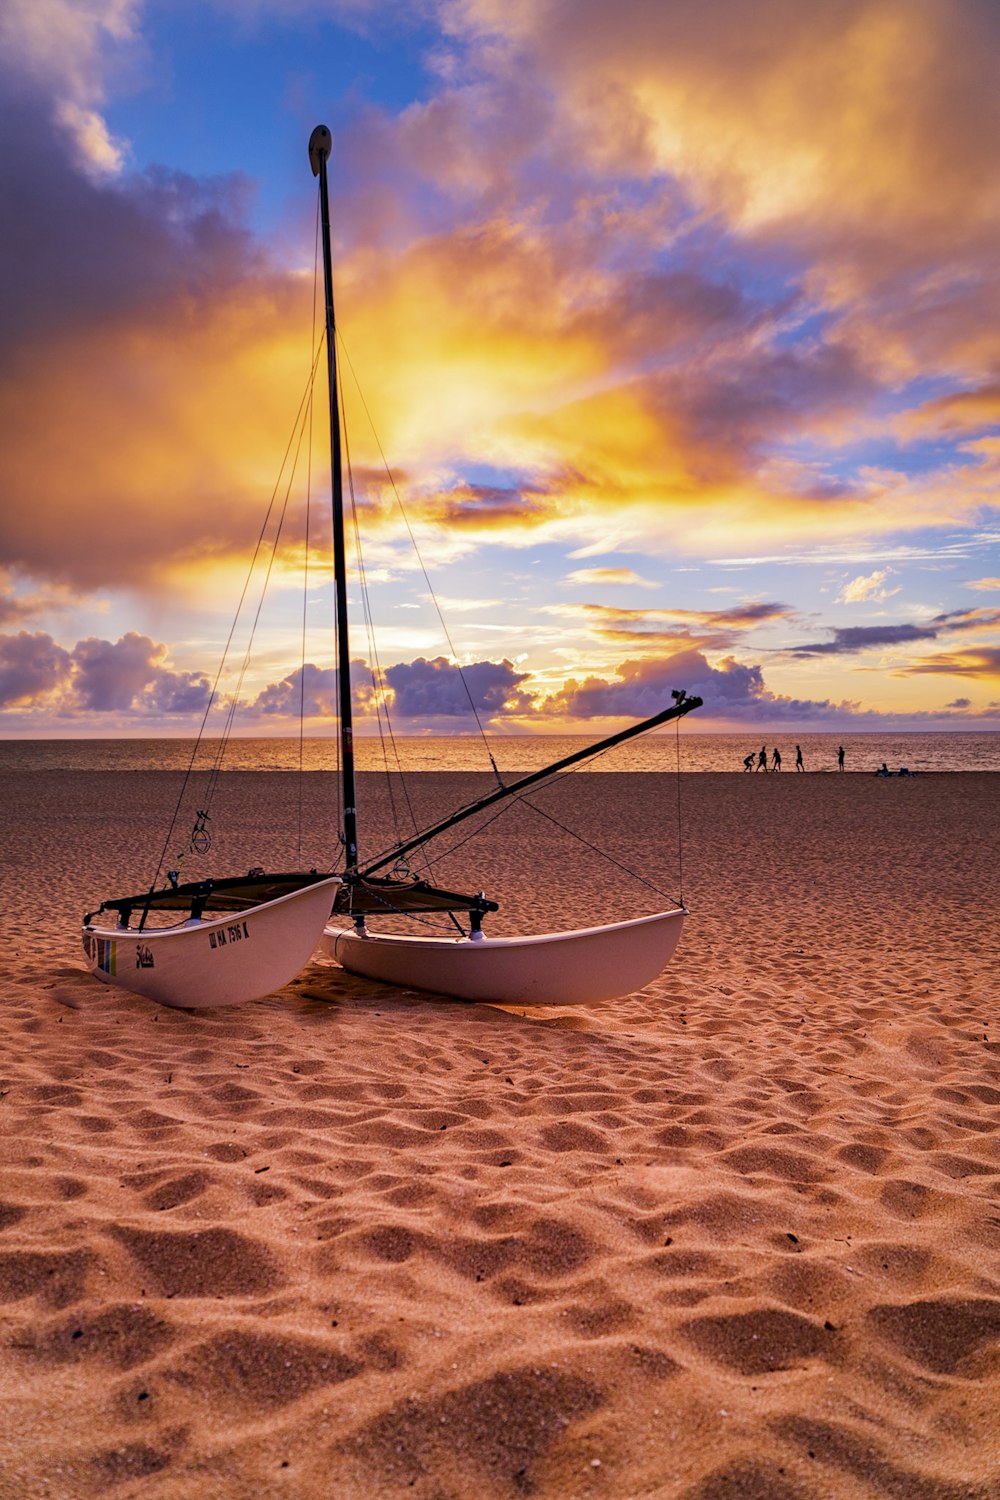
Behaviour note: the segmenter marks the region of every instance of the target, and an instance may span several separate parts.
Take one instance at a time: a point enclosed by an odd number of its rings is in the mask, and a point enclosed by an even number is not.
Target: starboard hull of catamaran
[[[304,967],[317,946],[330,912],[339,877],[330,877],[256,906],[166,928],[131,929],[90,925],[83,929],[83,946],[90,970],[98,978],[170,1007],[199,1009],[229,1006],[264,997],[290,982]]]
[[[347,971],[402,988],[424,990],[462,1000],[525,1005],[591,1005],[635,992],[651,982],[671,959],[680,937],[685,911],[680,909],[615,924],[570,932],[514,938],[411,937],[326,927],[321,948]]]

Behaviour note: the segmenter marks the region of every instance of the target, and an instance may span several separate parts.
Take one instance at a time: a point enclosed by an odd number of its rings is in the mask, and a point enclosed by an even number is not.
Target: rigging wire
[[[174,809],[150,885],[150,894],[154,890],[165,864],[188,789],[204,739],[209,716],[218,696],[221,681],[254,574],[265,543],[284,473],[294,446],[296,459],[301,443],[301,423],[315,380],[319,356],[317,350],[305,387],[257,539],[222,655],[183,778]],[[236,699],[234,695],[209,774],[204,811],[199,811],[197,827],[207,821],[231,730]],[[276,536],[271,557],[272,565],[277,542]],[[259,603],[254,628],[261,612]],[[288,498],[287,490],[282,515]],[[293,466],[289,487],[295,471]]]
[[[395,737],[385,696],[384,679],[379,658],[365,565],[345,412],[341,406],[341,428],[350,500],[352,525],[368,647],[372,663],[371,673],[374,692],[374,701],[391,814],[397,838],[401,843],[400,824],[388,753],[385,742],[387,733],[400,778],[400,783],[413,831],[417,831],[418,825],[410,797],[408,784],[402,773],[402,761]]]
[[[299,425],[294,457],[284,495],[260,593],[235,690],[231,696],[225,729],[210,777],[207,799],[210,805],[216,789],[224,755],[230,735],[246,673],[249,667],[253,645],[285,521],[291,490],[305,432],[308,409],[307,403],[304,410],[300,404],[301,421]]]
[[[484,821],[475,825],[461,838],[437,857],[442,860],[453,855],[467,843],[480,834],[518,802],[525,801],[527,806],[538,815],[547,819],[577,841],[626,874],[657,894],[673,901],[680,906],[682,902],[598,846],[591,843],[576,830],[564,824],[528,799],[527,793],[513,794],[510,800],[499,807]],[[568,771],[566,775],[574,774]]]
[[[382,445],[342,335],[338,332],[338,341],[353,379],[358,396],[366,416],[395,499],[450,651],[457,668],[464,692],[494,774],[499,785],[504,785],[470,689],[456,651],[436,594]]]
[[[523,800],[525,805],[535,813],[569,835],[627,875],[658,895],[672,900],[676,899],[638,871],[629,866],[586,838],[576,830],[563,823],[552,814],[532,801],[526,794]],[[682,899],[678,904],[683,905]]]
[[[354,381],[355,389],[366,416],[399,510],[450,651],[459,673],[459,677],[498,784],[502,788],[504,783],[490,746],[425,564],[419,546],[376,429],[342,334],[337,328],[338,346]],[[382,711],[398,767],[401,767],[388,707],[385,701],[382,673],[378,660],[364,566],[352,470],[348,461],[348,469],[353,523],[370,651],[374,665],[373,680],[379,729],[394,824],[399,839],[399,828],[382,730]],[[668,894],[606,852],[598,849],[574,830],[566,828],[566,832],[660,896]],[[683,891],[680,834],[680,757],[678,720],[677,725],[677,769],[679,898],[669,897],[683,907]],[[444,853],[432,856],[424,849],[420,850],[420,868],[430,872],[434,863],[456,851],[473,836],[471,832]],[[516,795],[475,831],[480,831],[502,814],[515,801],[526,800],[526,793]],[[416,824],[405,778],[400,778],[415,831]],[[562,828],[558,821],[528,801],[527,805]],[[596,750],[595,759],[608,752]]]
[[[366,416],[394,496],[452,657],[456,664],[462,686],[498,784],[502,789],[505,785],[489,744],[487,736],[474,701],[421,553],[419,546],[376,429],[342,334],[338,327],[337,334],[338,346],[354,381],[355,389]],[[369,636],[369,646],[375,666],[373,681],[376,691],[376,706],[379,719],[379,733],[382,738],[381,713],[383,709],[394,753],[399,766],[399,755],[392,729],[388,706],[385,702],[381,668],[377,659],[372,621],[363,566],[363,560],[353,480],[353,475],[348,464],[353,522],[365,605],[366,626]],[[578,842],[600,854],[611,863],[661,896],[668,895],[644,877],[594,845],[572,829],[566,827],[565,832],[576,838]],[[683,907],[683,882],[680,807],[680,723],[676,723],[677,743],[678,866],[680,893],[678,898],[667,897]],[[514,795],[488,819],[442,854],[435,855],[434,860],[439,861],[463,846],[473,835],[486,827],[510,807],[513,801],[527,800],[525,792]],[[431,870],[433,862],[429,853],[421,846],[420,851],[422,869]],[[390,780],[387,767],[387,780],[397,836],[399,832]],[[527,805],[542,816],[562,827],[556,820],[528,800]],[[406,782],[404,777],[402,783],[409,807],[409,795]],[[608,751],[595,751],[594,758],[598,758]],[[556,781],[571,773],[567,771],[556,777]],[[411,805],[410,815],[417,829]],[[383,740],[383,758],[386,753]]]
[[[387,732],[398,770],[402,772],[400,756],[385,695],[384,678],[378,656],[365,568],[353,475],[348,451],[347,468],[353,526],[369,651],[373,662],[372,676],[377,719],[393,823],[399,837],[400,827],[385,741]],[[339,348],[354,381],[355,389],[366,416],[395,499],[450,651],[459,673],[460,680],[498,784],[503,788],[504,782],[498,768],[419,547],[339,326],[336,333]],[[560,827],[583,845],[600,854],[613,865],[660,895],[667,894],[645,878],[587,840],[527,800],[528,806]],[[417,825],[405,777],[400,777],[411,824],[416,832]],[[432,855],[422,849],[420,863],[422,869],[431,870],[434,862],[447,855]],[[483,829],[510,806],[509,801],[475,831]],[[471,832],[445,853],[453,853],[473,836]],[[342,390],[340,396],[344,440],[347,447]],[[520,794],[511,800],[526,800],[526,794]]]
[[[469,828],[468,832],[434,857],[439,861],[450,857],[481,833],[517,803],[524,802],[532,811],[547,819],[577,841],[657,894],[673,901],[683,908],[682,888],[677,898],[663,890],[638,872],[618,860],[605,849],[593,844],[576,830],[564,824],[530,800],[527,789],[519,793],[511,793],[508,799],[500,804],[489,817]],[[578,765],[557,774],[547,783],[549,787],[557,786],[568,777],[581,772],[582,767]],[[613,747],[607,747],[602,750],[595,750],[592,760],[599,759]],[[426,867],[430,869],[430,857],[421,848]],[[679,735],[679,721],[676,727]]]

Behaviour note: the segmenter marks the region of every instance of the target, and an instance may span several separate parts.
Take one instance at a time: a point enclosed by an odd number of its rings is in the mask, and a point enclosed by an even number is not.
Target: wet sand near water
[[[153,836],[135,848],[142,812],[172,805],[176,776],[49,773],[0,777],[4,805],[0,1230],[0,1495],[224,1500],[515,1497],[661,1497],[680,1500],[995,1500],[1000,1494],[1000,1032],[996,1025],[1000,778],[991,775],[684,777],[683,888],[691,912],[677,956],[649,989],[603,1007],[528,1013],[393,991],[316,964],[279,995],[231,1011],[175,1012],[99,984],[80,971],[78,920],[88,905],[148,882]],[[550,821],[519,807],[434,871],[504,900],[494,932],[576,926],[656,909],[656,895],[567,841]],[[677,886],[676,784],[668,776],[587,774],[532,799],[670,892]],[[299,808],[294,776],[227,775],[216,848],[221,868],[285,864]],[[469,799],[483,779],[427,773],[416,780],[421,817]],[[328,777],[315,776],[304,793],[305,862],[319,858],[330,828]],[[377,777],[364,778],[363,797],[388,838],[388,799]]]

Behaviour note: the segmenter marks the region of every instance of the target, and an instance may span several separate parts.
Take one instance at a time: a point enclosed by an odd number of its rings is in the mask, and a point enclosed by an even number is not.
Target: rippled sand
[[[692,912],[676,959],[650,989],[602,1008],[529,1014],[400,993],[317,966],[271,999],[225,1012],[175,1013],[96,984],[77,965],[79,913],[118,885],[143,884],[134,831],[143,807],[170,803],[171,778],[43,774],[3,778],[6,824],[0,1264],[0,1494],[16,1497],[422,1497],[676,1497],[680,1500],[995,1499],[1000,1493],[1000,1037],[996,1025],[1000,797],[997,776],[685,778],[684,894]],[[479,870],[465,847],[437,874],[469,877],[505,901],[494,928],[568,926],[656,907],[655,895],[565,844],[553,825],[519,809],[487,831]],[[670,889],[676,887],[675,783],[658,776],[586,775],[537,801]],[[298,811],[293,777],[229,777],[232,855],[277,865]],[[424,777],[419,794],[430,811],[471,795],[473,777]],[[307,789],[306,827],[322,830],[325,777]],[[266,837],[248,832],[266,809]]]

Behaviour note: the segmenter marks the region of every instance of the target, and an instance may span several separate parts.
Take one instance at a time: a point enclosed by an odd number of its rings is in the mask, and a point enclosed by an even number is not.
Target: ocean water
[[[911,773],[1000,771],[1000,732],[803,734],[767,740],[768,760],[776,743],[781,753],[783,773],[794,773],[796,744],[801,744],[807,772],[836,774],[838,745],[844,744],[847,772],[871,774],[885,762],[892,772],[905,766]],[[0,740],[0,771],[62,770],[104,772],[147,770],[186,770],[195,744],[185,739],[53,740]],[[578,769],[608,771],[666,771],[743,773],[743,757],[759,751],[762,741],[752,735],[700,734],[681,728],[679,738],[672,729],[643,736],[584,764]],[[489,753],[479,736],[461,736],[399,737],[385,751],[377,738],[356,737],[356,759],[359,770],[490,771]],[[233,737],[226,748],[222,770],[331,771],[338,767],[338,750],[334,738],[285,739]],[[543,767],[587,744],[585,736],[510,736],[491,737],[488,746],[501,773],[526,773]],[[218,742],[205,741],[194,764],[198,771],[212,766]]]

